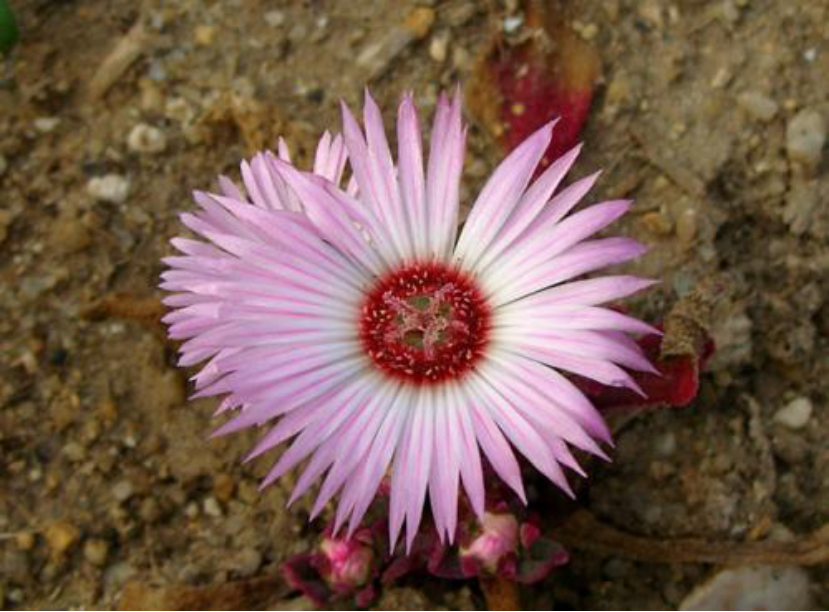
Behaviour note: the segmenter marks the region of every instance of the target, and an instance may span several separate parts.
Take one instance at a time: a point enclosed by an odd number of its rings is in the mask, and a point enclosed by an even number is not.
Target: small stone
[[[112,487],[112,496],[118,503],[122,503],[130,499],[134,493],[134,486],[129,480],[121,480]]]
[[[122,561],[108,567],[104,575],[104,583],[108,589],[115,589],[120,587],[129,580],[135,576],[138,572],[136,568],[126,561]]]
[[[503,29],[505,33],[510,34],[514,33],[523,25],[524,21],[523,15],[512,15],[505,18],[503,22]]]
[[[5,157],[1,153],[0,155],[0,177],[2,177],[6,172],[8,167],[8,163]]]
[[[57,558],[62,556],[77,542],[80,537],[80,532],[78,528],[68,522],[62,521],[56,521],[47,526],[43,533],[45,539],[50,549],[53,558]]]
[[[450,28],[456,28],[464,25],[478,12],[478,7],[475,2],[454,2],[441,5],[441,16]]]
[[[87,193],[97,201],[117,204],[122,204],[127,200],[130,190],[130,181],[125,177],[118,174],[111,173],[98,177],[93,177],[87,184]]]
[[[163,132],[159,129],[153,126],[143,123],[139,123],[132,128],[127,138],[127,144],[130,151],[137,153],[157,154],[164,151],[166,147],[166,138]]]
[[[221,507],[218,501],[213,497],[207,497],[203,503],[203,509],[206,515],[214,518],[218,518],[223,515]]]
[[[583,27],[579,33],[584,40],[589,41],[594,39],[598,33],[598,26],[593,23],[588,23]]]
[[[417,40],[424,38],[430,31],[435,19],[435,13],[433,9],[426,7],[421,7],[413,9],[401,24],[390,27],[383,33],[361,50],[354,62],[365,71],[368,81],[379,76],[388,69],[394,59],[406,48]]]
[[[473,60],[472,56],[468,50],[461,46],[456,46],[453,51],[452,56],[452,62],[453,68],[460,71],[464,71],[470,68]]]
[[[695,588],[679,605],[679,610],[804,610],[813,609],[809,578],[803,569],[791,566],[758,566],[741,567],[722,570],[709,581]]]
[[[805,233],[812,225],[819,206],[819,188],[816,180],[806,181],[795,179],[786,196],[786,204],[782,212],[783,219],[792,234],[799,236]]]
[[[261,566],[262,562],[262,556],[260,552],[254,548],[245,548],[240,551],[233,557],[228,569],[236,572],[240,578],[247,578],[253,576]]]
[[[637,8],[638,15],[646,22],[654,28],[661,29],[664,23],[662,11],[663,8],[661,0],[641,0]]]
[[[715,89],[722,89],[730,82],[733,76],[729,68],[724,66],[717,70],[710,82],[710,86]]]
[[[21,532],[16,534],[14,539],[16,545],[19,550],[26,551],[30,550],[33,548],[36,539],[34,534],[30,532]]]
[[[433,36],[429,45],[429,53],[431,58],[438,63],[443,63],[446,59],[448,52],[448,47],[450,36],[448,31],[444,31]]]
[[[39,117],[34,120],[34,126],[41,134],[47,134],[54,131],[60,123],[60,118],[56,117]]]
[[[813,406],[811,401],[805,397],[798,397],[776,412],[773,418],[774,422],[795,430],[803,428],[809,421],[813,411]]]
[[[206,47],[210,46],[214,43],[217,30],[215,26],[207,25],[197,25],[194,31],[194,39],[197,45]]]
[[[673,432],[669,431],[655,439],[654,444],[654,448],[658,454],[664,457],[670,456],[676,451],[677,445],[676,435]]]
[[[822,116],[818,111],[806,108],[800,111],[789,121],[786,133],[786,147],[789,158],[793,161],[801,163],[810,168],[817,167],[821,159],[822,151],[826,141],[826,125]]]
[[[85,249],[91,242],[91,238],[90,231],[74,211],[67,210],[63,212],[56,218],[49,231],[49,242],[55,248],[56,252],[63,254],[71,254]]]
[[[225,473],[220,473],[213,477],[213,493],[220,502],[226,503],[230,501],[235,491],[235,482],[233,477]]]
[[[83,446],[76,442],[73,441],[66,444],[63,449],[63,453],[70,462],[74,463],[78,463],[82,461],[86,458],[86,451]]]
[[[668,215],[661,211],[650,211],[642,216],[642,223],[648,231],[656,235],[667,236],[673,231],[673,224]]]
[[[697,211],[692,208],[687,208],[678,215],[675,224],[675,232],[681,248],[686,251],[694,242],[696,238],[698,226],[698,218]]]
[[[102,567],[106,562],[108,556],[109,548],[108,544],[105,540],[97,539],[89,539],[84,545],[83,551],[84,557],[88,562],[97,567]]]
[[[285,15],[283,11],[277,10],[270,10],[265,13],[263,17],[265,21],[269,26],[274,28],[282,26],[285,22]]]
[[[141,503],[139,507],[138,514],[143,521],[151,524],[157,521],[161,515],[161,510],[157,501],[151,497],[146,497]]]
[[[774,100],[759,92],[755,91],[746,91],[737,96],[737,101],[740,107],[748,113],[753,118],[763,122],[771,121],[777,113],[779,106]]]
[[[434,9],[427,7],[417,7],[409,13],[405,20],[404,25],[413,32],[418,39],[424,38],[429,32],[435,20],[435,13]]]

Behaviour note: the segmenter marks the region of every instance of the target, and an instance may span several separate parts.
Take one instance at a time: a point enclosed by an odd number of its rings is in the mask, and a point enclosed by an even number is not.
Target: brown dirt
[[[170,238],[183,230],[176,216],[191,206],[190,190],[211,187],[217,173],[236,175],[238,160],[282,133],[304,159],[321,129],[339,125],[337,99],[357,105],[367,79],[390,119],[400,92],[412,88],[425,112],[432,109],[439,89],[468,80],[475,59],[517,3],[419,2],[435,10],[435,22],[394,57],[360,64],[361,52],[405,22],[415,2],[347,2],[22,0],[14,3],[23,38],[11,57],[0,61],[0,448],[0,603],[9,608],[112,607],[127,581],[203,584],[250,576],[309,546],[315,528],[306,522],[307,501],[284,511],[288,482],[257,494],[264,463],[238,464],[250,436],[208,442],[213,401],[185,402],[186,383],[160,333],[131,320],[84,316],[101,297],[121,290],[152,298]],[[829,327],[826,156],[811,168],[786,154],[786,126],[805,108],[829,119],[829,8],[824,1],[583,0],[576,28],[599,47],[603,75],[585,135],[587,145],[576,174],[606,168],[594,198],[632,196],[637,204],[620,229],[653,246],[636,270],[665,281],[634,309],[653,317],[703,280],[721,273],[729,291],[716,307],[715,339],[720,347],[696,402],[687,408],[642,415],[620,432],[612,466],[595,466],[586,506],[608,523],[641,535],[752,540],[786,531],[804,533],[826,524],[829,505],[826,331]],[[575,550],[573,563],[521,595],[532,607],[644,609],[674,607],[715,568],[707,565],[642,563]],[[484,604],[476,585],[416,580],[386,591],[380,605],[391,609],[477,608]],[[467,162],[466,200],[500,154],[482,128],[473,125]],[[88,191],[89,180],[112,172],[130,183],[122,202],[97,202]],[[139,122],[158,128],[167,143],[162,153],[136,153],[126,139]],[[806,425],[792,429],[774,418],[794,398],[807,398],[814,407]],[[811,568],[818,605],[827,606],[826,568]],[[448,57],[438,62],[429,52],[445,38]],[[759,94],[774,102],[770,118],[755,101]],[[280,602],[284,609],[308,607],[302,599]]]

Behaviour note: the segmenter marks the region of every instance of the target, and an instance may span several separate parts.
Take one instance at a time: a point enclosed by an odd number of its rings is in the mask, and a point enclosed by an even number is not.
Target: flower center
[[[419,383],[434,383],[460,376],[472,368],[480,357],[487,342],[489,326],[489,310],[480,292],[472,280],[460,272],[442,264],[417,264],[400,269],[379,280],[367,296],[361,312],[360,333],[363,344],[374,365],[386,373],[404,380]]]

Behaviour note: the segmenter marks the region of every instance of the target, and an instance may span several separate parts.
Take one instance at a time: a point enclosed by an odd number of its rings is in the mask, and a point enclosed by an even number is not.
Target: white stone
[[[442,63],[446,60],[448,52],[448,46],[450,37],[448,32],[442,32],[433,36],[429,45],[429,53],[431,58],[438,63]]]
[[[57,117],[39,117],[34,120],[34,125],[36,129],[40,132],[44,134],[50,133],[56,129],[60,122],[60,119]]]
[[[98,177],[93,177],[87,184],[87,193],[98,201],[119,204],[123,203],[127,200],[130,190],[130,182],[126,177],[113,173]]]
[[[790,159],[813,167],[819,164],[826,139],[826,124],[821,114],[816,110],[806,108],[797,113],[788,123],[786,134],[786,148]]]
[[[218,502],[214,497],[207,497],[203,503],[203,509],[206,515],[214,518],[218,518],[222,516],[222,511],[221,507]]]
[[[139,123],[132,128],[127,138],[127,143],[128,147],[132,152],[144,154],[157,154],[163,152],[166,147],[166,138],[163,132],[159,129],[153,126],[143,123]]]
[[[801,568],[792,566],[745,566],[736,568],[722,570],[707,582],[697,587],[680,603],[679,610],[806,610],[813,609],[808,575]]]
[[[113,497],[117,502],[122,503],[126,501],[132,497],[134,493],[134,488],[131,482],[127,480],[122,480],[113,485],[112,492]]]
[[[778,110],[778,105],[775,101],[764,94],[756,91],[745,91],[738,96],[737,101],[740,107],[744,110],[751,116],[756,119],[764,122],[769,121],[775,116]]]
[[[279,27],[285,23],[285,13],[279,10],[272,10],[264,13],[264,19],[267,24],[272,27]]]
[[[791,429],[801,429],[807,424],[811,417],[813,410],[812,402],[807,397],[800,397],[795,399],[785,406],[776,412],[773,418],[774,422],[785,426]]]
[[[503,28],[505,33],[510,34],[516,32],[524,23],[524,19],[523,15],[513,15],[505,18],[503,24]]]

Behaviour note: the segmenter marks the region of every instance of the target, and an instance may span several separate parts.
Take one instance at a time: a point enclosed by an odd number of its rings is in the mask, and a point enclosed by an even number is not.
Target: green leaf
[[[6,54],[13,48],[17,41],[18,37],[18,30],[16,21],[13,12],[8,4],[7,0],[0,0],[0,53]]]

